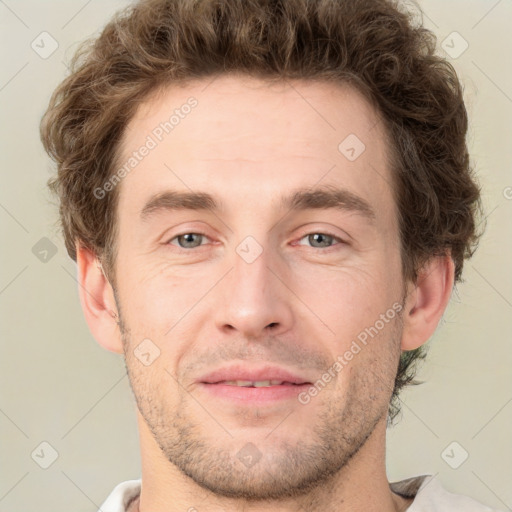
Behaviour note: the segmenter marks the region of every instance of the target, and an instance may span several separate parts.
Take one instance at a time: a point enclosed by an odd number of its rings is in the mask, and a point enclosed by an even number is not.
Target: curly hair
[[[414,20],[414,14],[392,0],[143,0],[116,14],[97,38],[86,41],[72,58],[70,75],[56,89],[41,122],[41,136],[45,149],[58,165],[58,174],[47,183],[60,200],[60,218],[67,252],[76,261],[76,241],[95,252],[113,284],[115,280],[117,188],[98,200],[93,191],[107,181],[117,166],[123,132],[141,102],[168,86],[231,72],[277,81],[292,79],[327,81],[351,85],[364,95],[380,115],[391,143],[390,156],[394,198],[398,207],[403,278],[416,282],[420,268],[431,257],[449,252],[455,265],[455,282],[460,281],[464,260],[472,255],[478,243],[477,216],[481,208],[480,193],[469,159],[466,138],[468,122],[461,85],[452,64],[435,54],[436,36]],[[424,356],[422,348],[401,355],[389,411],[391,419],[399,412],[398,391],[413,380],[415,363]]]

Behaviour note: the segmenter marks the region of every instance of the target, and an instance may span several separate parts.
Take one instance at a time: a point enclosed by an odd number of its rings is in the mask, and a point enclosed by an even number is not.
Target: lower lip
[[[299,385],[287,384],[263,387],[247,387],[219,384],[200,383],[200,387],[213,396],[234,401],[241,401],[254,404],[256,403],[275,402],[281,400],[297,399],[298,394],[310,388],[312,384],[303,384]]]

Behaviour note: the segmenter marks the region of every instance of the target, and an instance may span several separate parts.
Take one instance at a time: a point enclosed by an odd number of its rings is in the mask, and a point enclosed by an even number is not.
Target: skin
[[[431,259],[420,272],[416,285],[402,279],[397,215],[384,129],[371,105],[352,88],[333,84],[295,81],[271,86],[255,79],[236,75],[225,76],[170,88],[144,102],[128,125],[123,141],[121,162],[142,145],[152,130],[192,95],[199,104],[120,182],[117,216],[119,227],[115,290],[100,269],[96,255],[77,243],[81,303],[92,334],[104,348],[123,355],[136,401],[142,460],[142,493],[129,509],[143,512],[204,511],[276,511],[317,510],[384,511],[405,510],[412,502],[391,493],[385,471],[386,414],[401,351],[415,349],[431,337],[447,305],[453,285],[453,263],[448,254]],[[223,399],[206,391],[197,381],[203,374],[235,361],[250,367],[272,362],[314,383],[351,345],[352,341],[398,302],[403,311],[388,322],[307,405],[294,398],[256,405]],[[295,188],[323,185],[347,189],[370,204],[376,215],[372,222],[357,212],[323,208],[294,212],[279,207],[278,199]],[[149,197],[166,189],[211,193],[223,206],[217,211],[161,210],[144,223],[139,214]],[[367,148],[355,161],[349,161],[337,148],[348,134],[356,134]],[[246,237],[251,235],[264,251],[250,264],[235,251]],[[147,367],[135,356],[135,349],[146,338],[160,350],[159,356]],[[251,442],[260,459],[249,468],[237,456]],[[203,233],[190,240],[198,245],[189,249],[181,234]],[[329,233],[323,245],[307,234]]]

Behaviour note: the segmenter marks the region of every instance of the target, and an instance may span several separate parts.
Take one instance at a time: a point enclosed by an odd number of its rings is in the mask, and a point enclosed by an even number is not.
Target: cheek
[[[171,271],[168,266],[156,265],[149,265],[145,262],[140,264],[135,263],[125,270],[123,274],[123,282],[120,291],[122,295],[123,311],[130,320],[133,328],[147,328],[156,333],[158,337],[164,336],[200,299],[207,289],[208,276],[201,276],[182,269]]]
[[[341,268],[310,267],[301,273],[300,278],[296,278],[292,289],[297,290],[297,295],[309,310],[317,315],[322,322],[318,324],[318,332],[324,330],[328,337],[336,342],[341,348],[344,344],[348,343],[366,328],[372,325],[390,308],[399,297],[395,283],[390,279],[391,275],[389,271],[376,265],[365,265],[361,264],[357,266]]]

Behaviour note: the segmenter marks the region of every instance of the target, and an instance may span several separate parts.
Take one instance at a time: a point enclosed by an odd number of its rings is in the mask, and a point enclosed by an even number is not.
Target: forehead
[[[326,82],[300,81],[285,81],[271,84],[265,81],[241,75],[225,75],[179,86],[170,86],[142,103],[126,128],[121,147],[121,165],[143,146],[152,146],[121,182],[120,205],[126,209],[142,208],[144,199],[164,189],[208,191],[227,201],[236,201],[231,193],[235,188],[241,205],[249,205],[252,200],[261,204],[262,195],[270,200],[286,190],[318,184],[342,186],[385,206],[392,198],[387,146],[380,118],[369,102],[353,88]]]

